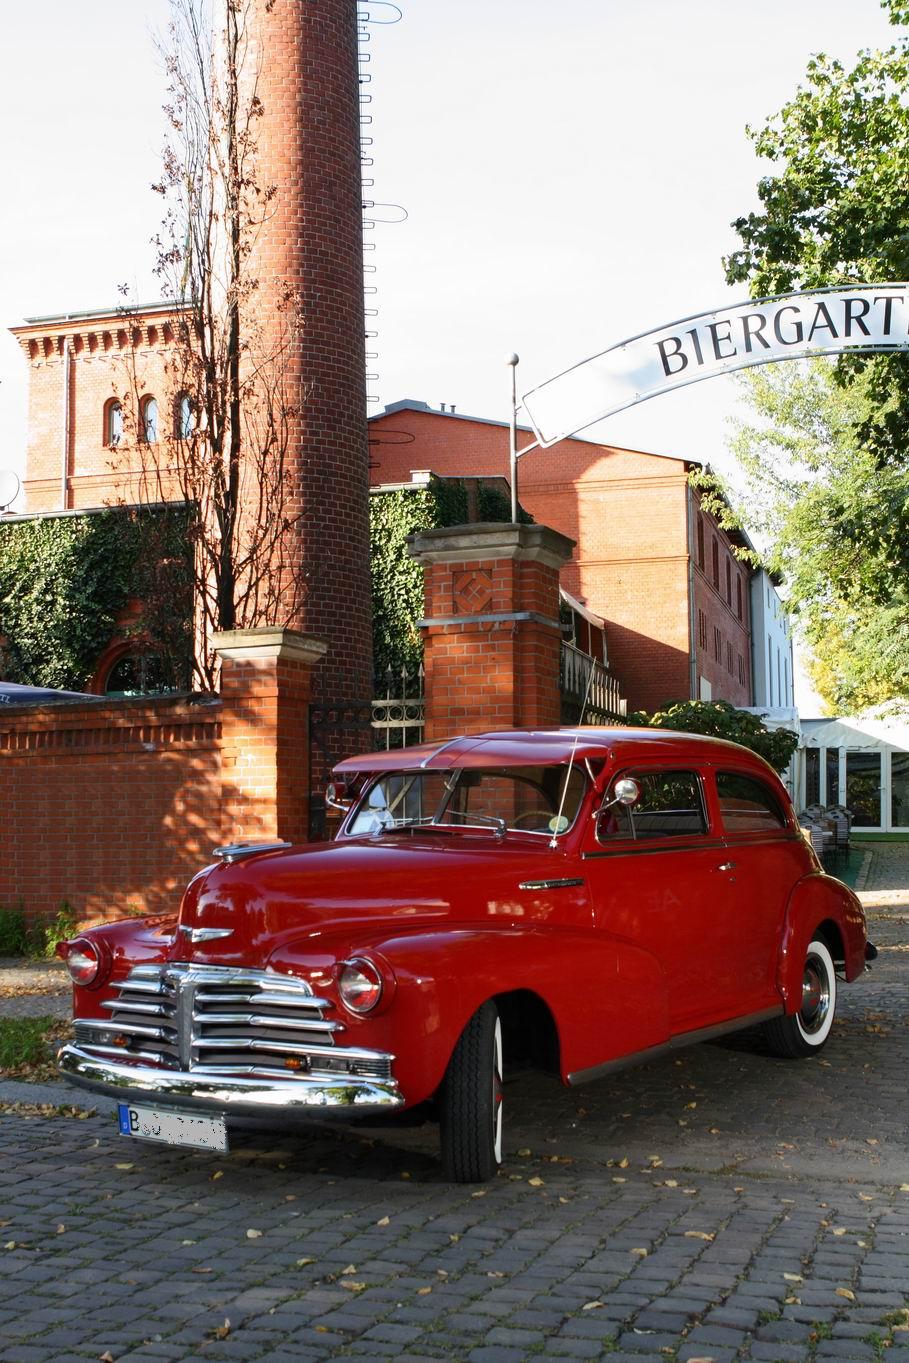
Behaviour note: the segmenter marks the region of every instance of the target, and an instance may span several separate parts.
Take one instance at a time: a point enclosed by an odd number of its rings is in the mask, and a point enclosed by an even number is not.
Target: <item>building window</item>
[[[739,620],[743,620],[743,597],[742,578],[738,573],[736,579],[736,602],[737,616]]]
[[[718,539],[714,535],[712,545],[712,573],[713,585],[718,592],[720,588],[719,553]]]
[[[714,657],[719,663],[722,659],[722,642],[723,644],[722,634],[719,628],[714,627],[713,636],[714,634]]]
[[[727,603],[731,608],[732,600],[731,573],[731,565],[728,557],[727,556],[725,565],[726,571],[726,597]]]
[[[737,674],[739,683],[744,686],[745,682],[745,677],[744,660],[742,654],[737,654]]]
[[[175,436],[179,439],[187,439],[191,436],[195,426],[195,416],[194,405],[190,396],[184,393],[178,397],[175,407]]]
[[[706,651],[708,644],[707,621],[705,611],[698,609],[698,642],[700,647]]]
[[[703,515],[699,513],[697,523],[697,560],[699,568],[703,571],[705,566],[704,527],[704,520]]]
[[[147,443],[155,443],[158,438],[158,402],[153,396],[147,396],[142,399],[140,406],[140,429],[142,439]]]
[[[122,443],[124,434],[123,417],[123,410],[120,401],[116,399],[110,399],[105,406],[104,415],[104,445],[111,447],[115,447]]]
[[[726,667],[731,676],[733,672],[733,660],[734,656],[733,649],[731,642],[727,641],[726,646]]]

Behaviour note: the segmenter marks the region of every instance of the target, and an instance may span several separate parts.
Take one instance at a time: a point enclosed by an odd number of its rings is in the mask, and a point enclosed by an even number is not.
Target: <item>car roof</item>
[[[502,731],[458,736],[439,743],[426,743],[403,749],[374,752],[346,758],[334,768],[339,773],[391,770],[438,769],[524,765],[554,765],[587,758],[600,761],[608,759],[616,763],[648,759],[717,761],[723,757],[765,769],[766,763],[754,753],[726,740],[662,729],[581,726],[577,728]]]

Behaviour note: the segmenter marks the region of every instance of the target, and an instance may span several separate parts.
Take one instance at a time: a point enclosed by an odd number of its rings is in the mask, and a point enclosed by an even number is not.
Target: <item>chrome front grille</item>
[[[76,1019],[75,1043],[93,1055],[201,1074],[290,1078],[346,1074],[381,1079],[391,1078],[391,1057],[383,1053],[337,1044],[345,1024],[325,1017],[334,1005],[315,995],[306,981],[262,970],[177,963],[135,966],[119,988],[117,997],[101,1003],[110,1013],[109,1021]]]

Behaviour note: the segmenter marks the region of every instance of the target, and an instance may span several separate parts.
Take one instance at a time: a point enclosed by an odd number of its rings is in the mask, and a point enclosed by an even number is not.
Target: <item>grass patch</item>
[[[71,1035],[71,1024],[49,1016],[19,1018],[0,1018],[0,1073],[6,1077],[22,1078],[33,1081],[43,1081],[57,1077],[55,1058],[57,1046]]]

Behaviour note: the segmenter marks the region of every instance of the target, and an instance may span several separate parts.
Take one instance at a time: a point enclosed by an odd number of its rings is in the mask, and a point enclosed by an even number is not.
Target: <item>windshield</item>
[[[382,773],[368,785],[346,833],[350,835],[387,832],[414,826],[508,829],[550,836],[567,831],[574,822],[589,781],[582,767],[561,765],[474,769],[414,771]]]

